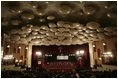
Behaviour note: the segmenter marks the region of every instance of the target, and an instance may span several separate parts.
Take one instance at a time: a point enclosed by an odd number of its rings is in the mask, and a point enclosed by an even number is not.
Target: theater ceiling
[[[1,27],[2,33],[6,39],[7,42],[15,43],[20,44],[28,44],[47,45],[69,45],[82,44],[87,43],[93,41],[98,41],[108,39],[113,37],[117,35],[117,2],[115,1],[2,1],[1,4]]]

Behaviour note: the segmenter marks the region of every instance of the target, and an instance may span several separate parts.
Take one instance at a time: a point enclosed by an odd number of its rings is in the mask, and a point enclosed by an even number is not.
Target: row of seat
[[[74,67],[74,63],[68,62],[51,62],[47,64],[47,67],[50,68],[58,68],[56,69],[61,68],[70,68]]]

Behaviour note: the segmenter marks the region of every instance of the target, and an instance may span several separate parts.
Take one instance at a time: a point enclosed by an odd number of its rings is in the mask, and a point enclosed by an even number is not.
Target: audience
[[[20,71],[8,70],[2,70],[1,73],[1,77],[4,78],[79,78],[77,77],[84,78],[117,78],[117,70],[109,71],[102,71],[104,72],[100,71],[85,71],[71,72],[55,72],[47,71],[43,69],[42,70],[40,69],[29,69],[27,70]]]

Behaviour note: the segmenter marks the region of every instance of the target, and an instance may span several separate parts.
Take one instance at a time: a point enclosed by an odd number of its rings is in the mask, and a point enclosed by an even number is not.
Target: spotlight
[[[95,45],[92,46],[95,47]]]
[[[101,56],[100,58],[99,56],[99,60],[102,60]]]
[[[28,47],[24,48],[27,49],[28,49]]]
[[[20,45],[18,48],[21,49]]]
[[[41,56],[43,54],[39,51],[37,51],[36,54],[37,56]]]
[[[76,54],[76,55],[81,56],[84,54],[84,50],[79,50],[81,51],[77,51]]]
[[[113,54],[111,52],[107,52],[108,56],[109,55]]]
[[[7,48],[10,48],[10,45],[8,45]]]
[[[24,60],[19,60],[19,62],[22,62]]]
[[[78,51],[77,50],[76,55],[79,55],[81,53]]]
[[[107,43],[103,43],[104,47],[106,44]]]
[[[17,58],[15,61],[16,62],[18,62]]]
[[[80,50],[80,54],[83,55],[84,54],[84,50]]]
[[[110,56],[111,57],[113,57],[112,53]]]

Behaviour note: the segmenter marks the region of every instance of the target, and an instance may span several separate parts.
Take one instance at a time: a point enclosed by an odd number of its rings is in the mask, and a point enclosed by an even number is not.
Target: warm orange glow
[[[24,48],[27,49],[28,49],[28,47]]]
[[[20,45],[18,48],[21,49]]]
[[[92,46],[95,47],[95,45]]]
[[[84,55],[82,54],[84,54],[84,50],[80,50],[80,54]]]
[[[102,60],[101,56],[100,58],[99,56],[99,60]]]
[[[84,50],[79,50],[81,51],[77,51],[76,54],[76,55],[81,56],[84,54]]]
[[[106,45],[106,43],[103,43],[103,45]]]
[[[18,62],[17,58],[15,61],[16,62]]]
[[[43,54],[39,51],[37,51],[36,54],[37,56],[41,56]]]
[[[10,45],[8,45],[7,48],[10,48]]]

